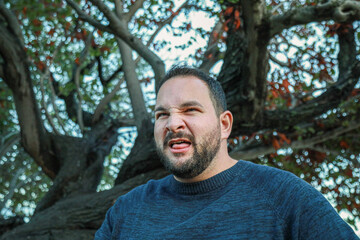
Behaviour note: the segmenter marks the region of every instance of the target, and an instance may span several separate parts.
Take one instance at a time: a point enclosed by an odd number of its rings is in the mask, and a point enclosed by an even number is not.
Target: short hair
[[[219,82],[202,71],[194,68],[182,65],[175,65],[167,72],[165,76],[160,82],[157,88],[156,93],[157,94],[162,85],[167,81],[172,78],[179,76],[193,76],[203,81],[207,85],[209,92],[210,98],[214,106],[217,115],[219,115],[226,110],[227,110],[227,106],[225,94],[221,85]]]

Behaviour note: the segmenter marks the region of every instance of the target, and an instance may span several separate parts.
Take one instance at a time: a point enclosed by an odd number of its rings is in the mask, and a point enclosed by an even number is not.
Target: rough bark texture
[[[136,139],[133,147],[130,153],[124,162],[116,179],[115,184],[120,184],[129,179],[139,174],[145,173],[154,169],[160,168],[162,165],[156,152],[155,142],[153,136],[153,125],[145,120],[142,126]]]
[[[269,39],[266,29],[267,24],[264,19],[264,10],[262,5],[263,1],[243,1],[243,3],[234,6],[235,9],[230,16],[227,16],[229,21],[229,28],[227,42],[227,49],[224,58],[223,66],[218,78],[222,85],[227,96],[228,108],[232,111],[235,121],[233,127],[233,133],[241,133],[240,129],[254,128],[256,123],[262,122],[262,113],[266,95],[266,77],[268,70],[268,57],[267,46]],[[240,26],[236,25],[235,11],[243,12],[243,18]]]
[[[141,174],[109,190],[97,193],[87,194],[66,198],[58,202],[51,207],[39,213],[32,218],[30,222],[21,226],[10,232],[6,233],[0,237],[1,240],[22,240],[57,239],[92,239],[96,230],[101,224],[107,211],[115,202],[119,196],[144,183],[151,179],[160,179],[168,174],[164,169],[158,169],[145,174]]]

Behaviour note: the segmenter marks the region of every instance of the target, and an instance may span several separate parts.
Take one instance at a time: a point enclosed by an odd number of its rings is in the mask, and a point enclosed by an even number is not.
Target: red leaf
[[[70,28],[71,24],[70,22],[66,22],[65,27],[66,31],[67,30]]]
[[[292,141],[285,136],[287,135],[278,132],[278,134],[280,138],[281,139],[283,140],[288,144],[292,143],[290,142]]]
[[[274,90],[271,91],[274,98],[278,98],[278,93]]]
[[[280,145],[278,140],[274,137],[272,140],[272,145],[275,149],[276,150],[280,149]]]
[[[352,170],[348,168],[348,169],[345,170],[345,174],[350,177],[353,177],[353,171]]]
[[[239,29],[241,25],[241,23],[240,19],[235,19],[234,23],[235,25],[235,29]]]
[[[292,106],[292,102],[290,97],[288,97],[286,101],[286,105],[287,107],[291,107]]]
[[[225,9],[224,15],[230,15],[233,11],[234,8],[232,7],[228,7],[227,9],[226,7],[226,11]]]
[[[351,92],[351,96],[355,96],[359,94],[360,93],[360,89],[355,89]]]
[[[44,62],[40,61],[39,61],[36,65],[39,70],[42,71],[45,67],[45,66]]]
[[[33,26],[41,26],[42,22],[40,20],[36,19],[35,19],[33,21],[32,19],[32,23],[35,25]]]
[[[349,148],[349,144],[345,141],[344,140],[340,141],[340,146],[345,149],[348,149]]]
[[[52,29],[47,33],[51,36],[53,36],[55,32],[55,29],[53,29],[55,28]]]
[[[101,52],[110,51],[110,48],[106,46],[104,46],[100,48],[100,50]]]
[[[289,79],[284,79],[283,82],[283,84],[282,84],[286,90],[287,93],[289,93],[288,85],[289,87],[290,85],[290,84],[288,80]]]
[[[75,62],[78,66],[80,64],[80,60],[78,56],[75,60]]]
[[[234,15],[236,19],[239,19],[240,13],[238,10],[235,10]]]
[[[191,27],[191,24],[189,22],[186,26],[186,30],[189,31]]]

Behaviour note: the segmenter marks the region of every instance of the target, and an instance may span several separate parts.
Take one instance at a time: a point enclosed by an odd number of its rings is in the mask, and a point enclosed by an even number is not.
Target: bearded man
[[[154,135],[158,153],[164,166],[173,174],[159,180],[152,180],[145,184],[120,197],[108,211],[101,227],[95,235],[95,239],[245,239],[324,239],[328,240],[337,239],[349,240],[358,238],[349,226],[343,221],[325,198],[308,184],[290,173],[278,169],[233,159],[228,155],[227,140],[231,132],[233,116],[226,106],[225,94],[218,82],[197,69],[181,66],[171,69],[160,84],[156,102]]]

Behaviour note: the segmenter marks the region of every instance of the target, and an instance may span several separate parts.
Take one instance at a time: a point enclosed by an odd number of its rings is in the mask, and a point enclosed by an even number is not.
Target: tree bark
[[[126,193],[135,187],[145,183],[149,180],[162,178],[168,174],[164,169],[158,169],[145,174],[141,174],[109,190],[96,193],[78,195],[59,201],[51,207],[39,213],[33,217],[29,223],[22,225],[11,231],[7,232],[0,237],[1,240],[38,240],[59,239],[66,240],[81,239],[88,240],[93,239],[95,232],[101,225],[104,219],[106,211],[113,205],[118,197]]]
[[[224,56],[224,62],[218,78],[222,85],[226,94],[228,104],[228,108],[232,111],[235,120],[232,131],[237,132],[239,128],[247,128],[252,127],[258,122],[262,122],[262,115],[263,107],[266,97],[266,77],[268,70],[268,53],[267,46],[269,38],[264,21],[264,16],[263,1],[240,1],[238,5],[233,5],[234,9],[229,17],[227,15],[228,26],[227,49]],[[237,18],[237,11],[243,13],[243,19]],[[241,25],[237,25],[240,20]]]

